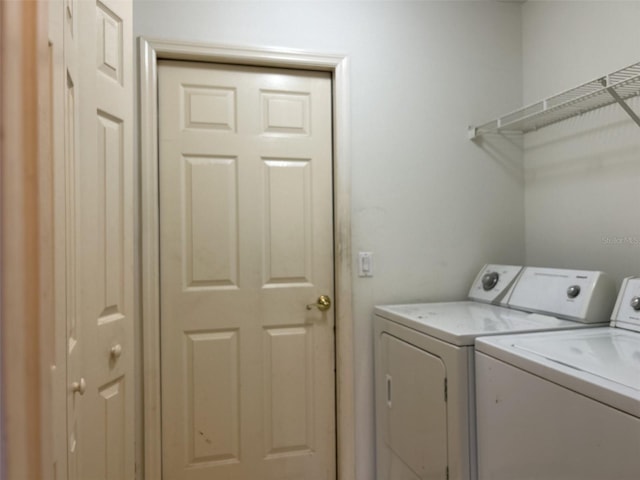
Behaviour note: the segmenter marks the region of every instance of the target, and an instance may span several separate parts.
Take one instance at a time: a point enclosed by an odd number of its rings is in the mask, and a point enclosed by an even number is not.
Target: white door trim
[[[159,227],[157,72],[158,59],[185,60],[259,66],[281,67],[332,72],[333,119],[335,284],[336,294],[336,331],[337,453],[338,479],[349,480],[355,477],[354,369],[351,270],[351,229],[349,137],[348,58],[343,55],[328,55],[285,49],[243,47],[169,41],[139,38],[139,56],[140,172],[141,295],[142,322],[143,420],[145,480],[161,480],[161,442],[160,348]]]

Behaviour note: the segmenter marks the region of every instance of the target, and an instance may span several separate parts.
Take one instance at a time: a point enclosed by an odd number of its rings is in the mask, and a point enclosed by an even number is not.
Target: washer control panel
[[[468,298],[480,302],[495,304],[506,304],[506,300],[510,288],[514,283],[522,270],[523,266],[488,264],[483,267],[475,279],[468,294]]]
[[[615,284],[604,272],[565,269],[525,267],[513,290],[508,302],[509,307],[526,311],[552,315],[561,318],[587,323],[604,323],[608,320],[615,301]]]
[[[611,327],[617,327],[640,332],[640,277],[629,277],[624,279],[612,314],[611,323]]]

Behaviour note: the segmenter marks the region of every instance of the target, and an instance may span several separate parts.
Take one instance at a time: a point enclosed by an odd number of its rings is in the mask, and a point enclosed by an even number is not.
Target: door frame
[[[54,251],[53,197],[54,167],[52,155],[52,47],[48,26],[49,5],[44,2],[4,2],[0,3],[0,322],[0,478],[52,479],[53,474],[52,385],[51,381],[54,350],[53,342],[55,301],[54,296]]]
[[[233,46],[175,41],[139,37],[139,59],[140,179],[139,183],[140,217],[140,290],[142,329],[141,335],[142,357],[142,390],[144,461],[145,480],[160,480],[162,451],[161,436],[160,303],[158,148],[157,60],[184,60],[254,66],[276,67],[329,72],[332,76],[332,123],[333,145],[335,318],[337,465],[337,479],[348,480],[355,477],[355,424],[351,252],[351,227],[349,139],[349,123],[348,58],[344,55],[312,53],[298,50]]]

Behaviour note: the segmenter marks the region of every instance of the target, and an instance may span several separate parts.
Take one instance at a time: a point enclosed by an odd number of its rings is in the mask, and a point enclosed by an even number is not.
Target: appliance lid
[[[476,338],[485,335],[502,335],[506,334],[553,330],[576,329],[587,327],[587,325],[577,322],[560,319],[550,316],[507,309],[507,308],[468,301],[462,302],[432,303],[380,306],[374,308],[374,313],[377,315],[457,346],[465,346],[474,345]]]
[[[629,387],[640,392],[640,334],[629,334],[621,330],[610,329],[603,331],[590,331],[572,332],[572,335],[556,335],[547,337],[543,339],[524,336],[520,339],[513,341],[512,346],[516,349],[539,355],[555,363],[591,374],[597,377]]]
[[[485,355],[568,389],[640,418],[640,333],[605,326],[598,328],[589,328],[578,331],[546,332],[479,338],[475,347],[476,355]]]

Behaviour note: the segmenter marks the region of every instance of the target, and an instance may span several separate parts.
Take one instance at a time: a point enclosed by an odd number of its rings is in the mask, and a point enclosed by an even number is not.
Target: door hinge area
[[[444,380],[444,401],[447,402],[448,400],[448,381],[446,377]]]

